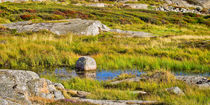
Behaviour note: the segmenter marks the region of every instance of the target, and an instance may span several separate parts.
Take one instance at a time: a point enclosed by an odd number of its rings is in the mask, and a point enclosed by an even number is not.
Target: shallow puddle
[[[101,81],[110,80],[115,78],[123,73],[134,74],[132,75],[141,76],[143,74],[147,73],[146,72],[138,70],[100,70],[89,72],[77,72],[74,70],[69,70],[65,68],[56,68],[52,70],[47,70],[38,74],[43,75],[54,75],[60,79],[65,80],[70,79],[74,77],[79,77],[86,78],[86,77],[95,79]],[[210,73],[199,73],[201,74],[195,73],[190,73],[178,72],[174,72],[174,75],[178,76],[181,75],[197,75],[201,76],[210,77]]]

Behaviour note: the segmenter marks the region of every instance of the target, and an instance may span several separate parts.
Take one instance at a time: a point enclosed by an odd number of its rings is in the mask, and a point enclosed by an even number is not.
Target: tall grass
[[[5,35],[0,36],[1,41],[6,42],[1,44],[0,45],[0,64],[1,68],[9,68],[28,69],[32,67],[40,67],[61,66],[65,66],[73,68],[77,59],[81,56],[89,55],[95,58],[99,69],[135,69],[152,70],[159,69],[176,70],[180,70],[192,72],[208,72],[210,67],[209,65],[209,51],[208,47],[208,43],[198,46],[190,45],[191,41],[202,43],[210,38],[207,36],[200,36],[195,39],[191,36],[188,37],[180,36],[156,38],[149,39],[147,38],[122,38],[116,37],[115,33],[104,33],[98,36],[76,36],[71,34],[63,36],[57,36],[51,33],[47,32],[40,32],[38,33],[33,33],[26,35],[26,33],[22,33],[21,35],[14,36],[13,34]],[[189,44],[184,44],[189,41]]]
[[[127,81],[117,84],[112,84],[109,82],[101,82],[94,80],[86,78],[87,79],[75,78],[68,80],[63,81],[61,80],[57,80],[57,82],[61,82],[65,87],[65,88],[70,89],[80,90],[89,92],[92,93],[86,97],[89,98],[93,99],[114,100],[140,100],[157,101],[164,104],[175,105],[181,105],[179,104],[188,105],[208,105],[210,101],[209,89],[201,89],[195,86],[188,85],[183,82],[179,81],[176,80],[170,72],[161,71],[157,71],[150,74],[148,74],[152,77],[150,79],[144,80],[137,82],[125,82]],[[178,95],[167,92],[166,88],[176,87],[174,86],[178,86],[185,94],[186,95]],[[146,94],[137,94],[132,91],[144,91],[148,93]],[[160,77],[153,78],[151,75],[156,74],[157,72],[161,73]],[[49,77],[43,76],[46,78],[50,79],[51,77],[50,75]],[[52,79],[56,82],[55,78]]]

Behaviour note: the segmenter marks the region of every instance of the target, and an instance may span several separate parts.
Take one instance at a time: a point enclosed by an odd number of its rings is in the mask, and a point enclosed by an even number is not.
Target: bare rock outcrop
[[[97,35],[101,32],[99,31],[109,31],[110,29],[99,21],[91,20],[74,19],[71,19],[67,20],[63,20],[67,22],[60,22],[42,23],[33,23],[28,21],[26,22],[19,22],[7,24],[3,24],[4,27],[11,29],[16,29],[18,33],[19,32],[25,32],[29,31],[32,32],[36,32],[42,30],[47,30],[52,32],[58,35],[66,34],[69,33],[73,33],[83,35]]]
[[[210,1],[208,0],[163,0],[161,1],[165,1],[167,4],[181,7],[195,7],[202,6],[204,8],[210,8]]]
[[[148,101],[134,100],[100,100],[86,99],[80,99],[80,101],[93,103],[99,105],[132,105],[130,104],[135,105],[142,105],[140,104],[149,105],[154,105],[158,103],[157,101]]]
[[[46,79],[40,78],[39,77],[36,73],[30,71],[16,70],[9,70],[4,69],[0,70],[0,103],[9,103],[4,105],[10,105],[10,103],[17,103],[17,105],[29,105],[33,104],[33,101],[31,99],[34,97],[39,97],[45,99],[55,100],[64,99],[64,97],[61,91],[55,87],[58,87],[58,84],[52,82]]]

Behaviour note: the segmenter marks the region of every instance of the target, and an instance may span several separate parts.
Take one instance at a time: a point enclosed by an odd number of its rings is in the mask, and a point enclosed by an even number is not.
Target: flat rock
[[[86,6],[95,7],[103,7],[107,6],[103,3],[94,3],[92,4],[86,4]]]
[[[123,7],[126,7],[134,9],[148,9],[148,5],[146,4],[133,4],[127,3],[129,4],[123,4]]]
[[[198,86],[202,88],[210,88],[210,80],[202,76],[176,76],[176,79],[186,82],[187,84],[194,85]]]
[[[112,29],[111,32],[113,32],[125,35],[125,37],[138,37],[136,38],[141,37],[156,37],[152,35],[154,34],[145,32],[135,31],[126,31],[118,29]]]
[[[99,105],[138,105],[145,104],[143,105],[148,104],[152,104],[150,105],[158,103],[157,101],[148,101],[134,100],[100,100],[86,99],[79,99],[79,100],[84,102],[88,102]]]
[[[111,84],[113,85],[118,84],[124,82],[138,82],[143,79],[140,77],[133,77],[135,78],[130,78],[121,80],[117,80],[110,83]]]
[[[73,33],[83,35],[97,35],[101,32],[99,31],[109,31],[110,29],[99,21],[91,20],[73,19],[69,19],[67,20],[63,20],[67,22],[63,22],[39,23],[33,23],[29,21],[25,22],[19,22],[7,24],[3,24],[4,27],[11,29],[16,29],[18,33],[19,32],[28,32],[26,31],[32,32],[36,32],[42,30],[47,30],[52,32],[58,35],[66,34],[69,33]],[[60,21],[62,21],[61,19]]]

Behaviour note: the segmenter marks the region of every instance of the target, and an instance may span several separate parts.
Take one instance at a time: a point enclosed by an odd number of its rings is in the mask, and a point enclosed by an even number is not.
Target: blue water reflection
[[[113,71],[109,70],[98,70],[94,72],[77,72],[74,70],[69,70],[65,68],[56,68],[56,69],[48,71],[47,70],[41,73],[38,74],[45,75],[50,74],[54,75],[60,79],[64,79],[64,80],[73,78],[74,77],[87,77],[95,79],[101,81],[110,80],[115,78],[121,74],[124,73],[130,74],[138,76],[142,76],[141,75],[146,73],[146,72],[138,70],[111,70]],[[188,75],[196,75],[210,77],[210,73],[199,73],[201,74],[196,73],[192,73],[178,72],[174,72],[174,75],[178,76],[181,75],[183,76]]]

